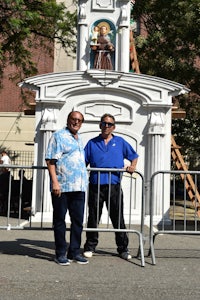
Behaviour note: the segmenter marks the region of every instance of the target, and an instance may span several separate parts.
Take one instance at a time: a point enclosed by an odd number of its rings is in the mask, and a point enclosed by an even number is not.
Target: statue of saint
[[[108,34],[108,29],[106,25],[101,25],[103,26],[95,26],[93,30],[93,35],[92,33],[90,48],[95,52],[94,59],[94,68],[97,69],[104,69],[113,70],[113,66],[112,62],[111,55],[115,50],[114,45],[111,43],[110,38]]]

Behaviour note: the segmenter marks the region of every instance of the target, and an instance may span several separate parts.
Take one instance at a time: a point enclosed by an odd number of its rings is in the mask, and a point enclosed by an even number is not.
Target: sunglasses
[[[106,122],[101,122],[101,126],[106,127],[106,126],[110,128],[111,127],[115,125],[114,123]]]
[[[74,122],[82,123],[83,121],[83,119],[73,118],[69,118]]]

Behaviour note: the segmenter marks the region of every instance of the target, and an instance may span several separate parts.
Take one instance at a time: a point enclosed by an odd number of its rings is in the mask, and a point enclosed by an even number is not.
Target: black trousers
[[[110,190],[108,185],[100,185],[100,189],[98,193],[98,185],[89,184],[89,197],[88,201],[89,211],[87,227],[90,228],[97,228],[101,217],[104,201],[107,207],[112,224],[115,229],[126,229],[125,225],[123,213],[123,193],[120,184],[110,185]],[[126,252],[127,250],[129,240],[126,232],[115,232],[115,239],[118,253]],[[98,243],[98,232],[86,232],[86,242],[84,246],[84,251],[94,251]]]

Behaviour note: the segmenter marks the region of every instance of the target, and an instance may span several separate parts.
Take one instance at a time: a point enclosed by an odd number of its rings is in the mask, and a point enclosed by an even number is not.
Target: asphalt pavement
[[[200,262],[200,236],[161,235],[156,237],[155,244],[156,265],[152,265],[151,257],[148,257],[148,242],[144,244],[145,250],[145,267],[141,267],[141,261],[137,258],[138,244],[137,235],[129,235],[130,243],[129,248],[133,257],[130,262],[123,260],[117,256],[114,235],[114,233],[100,232],[99,243],[97,250],[93,257],[89,259],[89,264],[85,265],[80,265],[74,262],[69,266],[60,266],[54,262],[54,240],[52,228],[36,229],[26,228],[22,230],[0,230],[0,300],[20,300],[18,299],[41,300],[111,300],[144,300],[148,299],[153,300],[183,299],[200,300],[199,270]],[[85,240],[85,232],[83,232],[82,241],[82,247]]]

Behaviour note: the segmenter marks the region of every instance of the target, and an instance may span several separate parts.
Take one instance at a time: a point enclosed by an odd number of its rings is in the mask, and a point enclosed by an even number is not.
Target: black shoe
[[[55,262],[59,264],[60,265],[65,266],[70,265],[70,261],[68,260],[66,256],[60,256],[55,258]]]
[[[88,260],[83,257],[84,256],[78,255],[73,258],[68,258],[69,262],[73,262],[73,261],[78,263],[79,264],[88,264]]]

